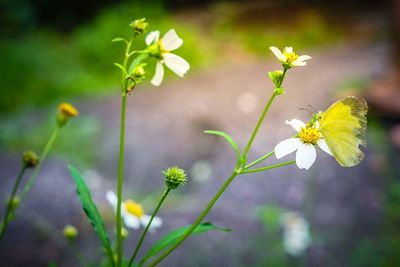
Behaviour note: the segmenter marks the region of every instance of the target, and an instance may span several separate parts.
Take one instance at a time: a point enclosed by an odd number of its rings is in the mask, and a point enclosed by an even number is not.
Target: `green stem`
[[[11,212],[13,209],[13,201],[18,189],[23,176],[27,168],[24,166],[23,166],[20,171],[18,175],[12,190],[10,197],[9,196],[7,207],[2,224],[2,228],[0,234],[0,239],[1,241],[7,229],[9,221],[9,216]]]
[[[77,259],[81,266],[85,267],[90,265],[88,264],[83,256],[76,247],[73,241],[69,241],[68,243],[70,244],[71,248],[75,255]]]
[[[245,166],[244,169],[245,170],[263,161],[268,158],[274,154],[274,151],[272,151],[268,153],[256,160]]]
[[[232,172],[232,173],[227,179],[216,194],[197,218],[190,228],[186,231],[184,235],[179,238],[176,243],[167,249],[164,253],[151,263],[147,266],[150,267],[155,266],[165,258],[175,249],[184,242],[202,221],[204,218],[209,212],[216,202],[224,192],[233,180],[238,174],[236,170]]]
[[[118,169],[117,192],[117,196],[118,200],[117,205],[116,219],[117,233],[117,266],[120,267],[122,266],[122,244],[123,240],[121,230],[122,232],[122,220],[121,216],[122,196],[123,178],[124,156],[125,133],[125,129],[126,107],[127,97],[126,93],[122,93],[121,114],[120,137],[119,156]]]
[[[171,189],[169,188],[167,188],[164,192],[155,210],[154,210],[150,220],[141,236],[139,241],[131,258],[128,264],[128,267],[130,267],[134,261],[144,240],[147,233],[150,227],[153,220],[160,208],[167,196]]]
[[[264,119],[273,101],[277,95],[274,92],[269,99],[258,121],[256,127],[255,127],[251,136],[249,140],[243,153],[243,158],[247,158],[246,157],[255,138]]]
[[[117,205],[116,220],[117,242],[117,267],[121,267],[123,259],[123,250],[122,245],[123,241],[122,234],[122,220],[121,216],[122,208],[121,210],[122,202],[123,173],[124,163],[125,134],[126,109],[127,101],[127,88],[128,84],[124,72],[122,72],[121,79],[121,88],[122,92],[121,101],[120,141],[119,150],[118,172],[117,185]],[[133,37],[127,44],[124,56],[123,67],[125,70],[128,62],[130,49],[133,41]]]
[[[50,150],[58,136],[61,128],[57,126],[50,137],[45,147],[40,156],[38,165],[33,171],[25,185],[25,186],[21,195],[21,203],[24,198],[25,198],[26,194],[30,191],[37,178],[37,176],[43,164],[47,157]]]
[[[275,91],[274,91],[270,97],[259,119],[247,144],[243,153],[242,157],[246,160],[247,155],[253,142],[266,115],[273,101],[277,95]],[[281,80],[276,84],[276,88],[277,88],[281,87],[287,71],[287,68],[284,67],[284,68]]]
[[[245,170],[244,169],[241,173],[243,174],[259,172],[263,171],[280,167],[290,165],[295,163],[295,161],[288,161],[286,162],[285,162],[273,165],[268,166],[255,169]]]

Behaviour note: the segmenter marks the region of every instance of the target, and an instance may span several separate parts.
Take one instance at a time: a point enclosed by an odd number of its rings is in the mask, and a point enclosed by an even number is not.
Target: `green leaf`
[[[71,165],[68,165],[69,170],[76,187],[78,197],[82,205],[82,207],[86,215],[95,231],[113,264],[113,254],[109,238],[105,227],[104,222],[96,206],[91,197],[90,192],[82,176],[76,168]]]
[[[127,43],[129,42],[125,39],[121,37],[117,37],[111,40],[113,41],[110,42],[123,42]]]
[[[155,244],[148,250],[146,254],[140,262],[138,266],[142,266],[146,261],[177,241],[180,237],[184,235],[187,230],[192,226],[187,224],[186,226],[180,227],[170,232],[164,236]],[[204,222],[206,223],[199,224],[196,228],[191,234],[198,234],[214,230],[224,231],[227,232],[231,231],[231,229],[222,227],[216,226],[209,222]]]
[[[131,63],[129,67],[129,74],[131,74],[134,68],[143,62],[143,60],[147,59],[149,56],[149,54],[148,53],[144,53],[139,55],[131,62]]]
[[[221,136],[225,138],[231,145],[232,147],[235,151],[237,155],[238,160],[240,160],[241,156],[241,153],[238,146],[236,142],[231,136],[224,132],[220,131],[211,130],[207,130],[203,133],[210,134]]]
[[[121,64],[117,63],[113,63],[114,65],[123,71],[124,75],[127,75],[127,71],[126,70]]]

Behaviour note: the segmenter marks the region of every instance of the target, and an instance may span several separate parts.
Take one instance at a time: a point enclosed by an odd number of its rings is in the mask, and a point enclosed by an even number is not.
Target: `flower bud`
[[[143,67],[143,65],[138,65],[140,66],[135,67],[133,71],[133,76],[138,79],[142,79],[144,78],[146,73]]]
[[[18,196],[14,196],[14,197],[8,200],[7,204],[9,205],[10,209],[10,211],[14,211],[19,205],[21,200],[20,199]]]
[[[71,104],[69,103],[63,103],[58,106],[59,113],[58,111],[57,119],[57,123],[59,127],[63,127],[69,120],[70,118],[75,117],[79,114],[78,110]]]
[[[280,81],[281,80],[283,75],[283,71],[279,70],[274,70],[276,71],[272,71],[268,72],[268,75],[271,80],[274,84],[276,87]]]
[[[24,152],[22,158],[23,164],[25,168],[33,168],[37,166],[39,162],[39,159],[35,152],[34,152],[30,150]]]
[[[162,172],[164,173],[165,179],[166,184],[169,189],[176,189],[179,185],[183,185],[186,183],[187,179],[187,178],[186,174],[184,170],[176,166],[169,168]]]
[[[277,95],[282,95],[284,93],[284,89],[281,87],[276,88],[274,90],[274,94]]]
[[[145,32],[146,32],[148,25],[145,18],[141,18],[143,19],[138,19],[133,21],[130,23],[130,27],[132,27],[134,31],[135,35],[139,35],[144,33]]]
[[[74,241],[77,237],[78,235],[78,231],[74,226],[70,225],[66,225],[63,230],[64,237],[70,241]]]
[[[121,235],[123,239],[126,239],[129,235],[129,234],[128,230],[124,227],[122,227],[121,230]]]

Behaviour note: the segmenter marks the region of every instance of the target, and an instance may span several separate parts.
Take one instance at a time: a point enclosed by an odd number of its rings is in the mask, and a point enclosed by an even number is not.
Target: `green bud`
[[[74,226],[70,225],[66,225],[63,230],[64,237],[70,241],[74,241],[77,237],[78,235],[78,231]]]
[[[275,88],[274,91],[275,96],[276,95],[280,95],[284,93],[284,89],[281,87],[277,88]]]
[[[141,18],[143,19],[138,19],[131,22],[129,26],[133,28],[135,35],[140,35],[146,32],[148,25],[145,18]]]
[[[8,200],[7,204],[10,205],[10,207],[9,205],[11,211],[14,211],[19,205],[21,200],[20,199],[18,196],[14,196],[13,198]]]
[[[143,67],[145,66],[142,64],[134,68],[133,72],[132,73],[134,77],[135,78],[140,79],[140,80],[144,78],[146,73]]]
[[[183,185],[186,183],[187,179],[187,178],[186,174],[184,170],[176,166],[169,168],[162,172],[164,173],[165,179],[166,184],[169,189],[176,189],[179,185]]]
[[[22,157],[22,161],[25,168],[33,168],[37,166],[39,162],[39,159],[35,152],[34,152],[30,150],[24,152]]]
[[[122,227],[121,230],[121,235],[123,239],[126,239],[129,235],[129,234],[128,230],[124,227]]]
[[[283,71],[279,70],[274,70],[276,71],[272,71],[268,72],[269,77],[274,84],[274,85],[278,85],[278,82],[282,79],[283,73]]]

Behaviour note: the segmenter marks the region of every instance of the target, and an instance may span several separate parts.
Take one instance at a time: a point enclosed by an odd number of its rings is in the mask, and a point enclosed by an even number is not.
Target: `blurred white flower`
[[[153,31],[148,34],[145,40],[147,45],[154,47],[149,47],[150,54],[158,59],[156,66],[155,74],[151,81],[152,85],[159,86],[163,80],[164,74],[164,70],[163,63],[176,74],[181,77],[190,69],[190,65],[185,59],[170,52],[178,48],[183,44],[183,40],[177,35],[174,29],[170,29],[161,39],[159,31]]]
[[[317,121],[313,126],[307,125],[301,121],[297,119],[293,119],[290,121],[286,121],[286,123],[292,126],[298,133],[296,137],[290,138],[280,142],[275,146],[274,151],[277,159],[279,159],[295,151],[296,151],[296,165],[301,169],[309,169],[316,160],[316,152],[315,145],[316,145],[328,154],[332,155],[331,151],[323,138],[319,130],[319,124]]]
[[[305,251],[311,244],[312,241],[309,229],[309,224],[300,214],[296,212],[288,212],[281,215],[281,224],[283,228],[283,245],[286,252],[290,255],[294,256],[298,256],[302,255]]]
[[[295,66],[304,66],[308,63],[305,61],[311,59],[311,57],[307,55],[303,55],[299,56],[294,52],[292,47],[285,47],[282,51],[276,47],[272,46],[271,45],[270,49],[273,53],[279,60],[283,64],[287,67],[289,68]]]
[[[146,227],[151,218],[151,216],[145,214],[142,205],[130,199],[128,199],[122,202],[122,206],[121,215],[124,220],[125,226],[136,229],[140,228],[140,224],[141,226]],[[115,213],[117,208],[117,196],[113,191],[109,190],[106,194],[106,198],[113,208]],[[162,219],[155,216],[149,229],[150,230],[161,227],[162,223]]]

